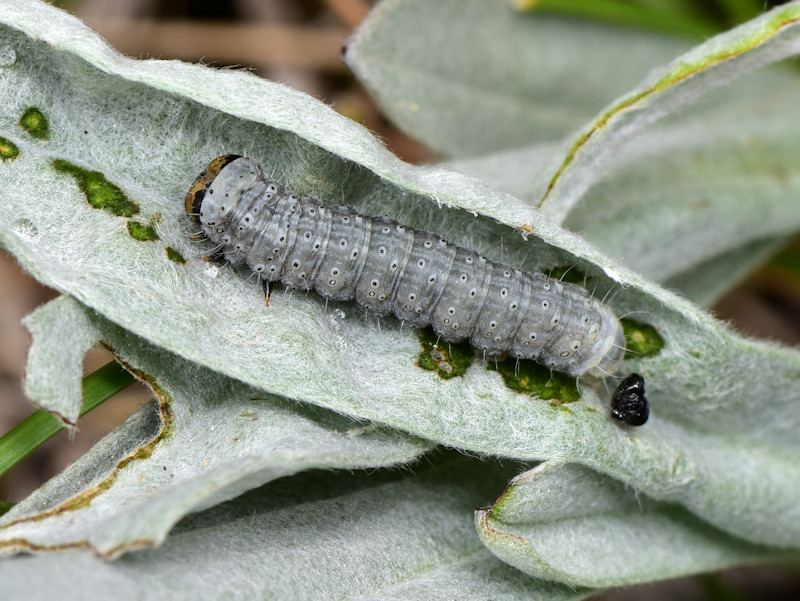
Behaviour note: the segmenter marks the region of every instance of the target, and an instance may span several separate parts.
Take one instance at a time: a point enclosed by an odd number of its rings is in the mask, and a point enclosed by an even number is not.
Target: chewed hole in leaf
[[[491,360],[487,360],[487,367],[491,370],[496,371],[501,375],[506,386],[514,391],[544,400],[549,400],[554,405],[574,402],[580,399],[580,394],[577,388],[575,378],[559,372],[553,372],[548,368],[530,360],[518,360],[511,357],[497,362]]]
[[[474,351],[468,342],[452,343],[437,342],[438,337],[429,327],[420,332],[419,339],[423,347],[416,364],[420,368],[436,372],[441,378],[446,379],[464,375],[474,359]]]
[[[28,107],[19,120],[20,127],[33,137],[42,140],[47,140],[49,136],[49,125],[47,119],[40,109],[33,107]]]
[[[115,215],[125,217],[131,217],[139,212],[138,204],[129,199],[119,187],[106,179],[104,175],[96,171],[89,171],[65,160],[55,159],[52,164],[56,170],[74,177],[79,187],[92,207],[108,211]]]
[[[659,353],[664,345],[664,339],[653,326],[646,324],[627,318],[620,319],[622,325],[626,342],[626,358],[640,358],[653,356]]]
[[[4,137],[0,136],[0,160],[10,160],[14,159],[18,157],[20,153],[19,148],[10,140]]]
[[[169,246],[165,248],[165,251],[169,260],[179,264],[183,264],[186,263],[186,260],[180,252],[176,249]]]
[[[152,225],[148,224],[144,224],[130,219],[127,223],[127,228],[130,236],[138,241],[154,241],[159,240],[159,237]]]

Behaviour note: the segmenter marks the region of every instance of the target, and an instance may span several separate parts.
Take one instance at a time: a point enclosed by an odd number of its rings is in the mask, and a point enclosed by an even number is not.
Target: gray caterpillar
[[[393,312],[400,320],[416,327],[431,326],[444,342],[467,340],[487,357],[496,357],[506,353],[519,358],[531,358],[551,368],[576,376],[586,373],[601,377],[616,371],[626,350],[623,330],[617,317],[583,288],[536,273],[527,273],[489,260],[468,249],[448,243],[435,234],[406,227],[387,217],[367,217],[346,206],[326,206],[313,197],[299,197],[265,176],[254,161],[233,154],[215,158],[193,183],[185,201],[186,212],[201,225],[205,235],[220,246],[222,254],[233,264],[245,264],[267,282],[280,280],[286,287],[315,291],[332,300],[355,300],[362,307],[381,317]]]

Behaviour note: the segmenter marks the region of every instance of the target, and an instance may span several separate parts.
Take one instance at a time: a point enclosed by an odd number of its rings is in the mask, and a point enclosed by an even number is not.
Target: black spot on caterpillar
[[[612,417],[625,423],[636,426],[643,425],[649,418],[649,404],[645,396],[644,381],[640,374],[633,373],[623,380],[613,394],[611,405],[612,409],[611,413]]]
[[[299,197],[264,175],[256,162],[236,155],[225,155],[213,160],[193,183],[184,202],[187,213],[201,224],[205,236],[214,241],[231,264],[245,264],[267,282],[280,281],[287,287],[312,290],[332,300],[355,300],[361,306],[379,317],[392,313],[412,327],[431,326],[444,343],[467,340],[488,358],[507,354],[519,358],[530,358],[552,369],[576,376],[586,373],[601,377],[616,371],[625,353],[625,340],[620,322],[610,309],[596,300],[582,287],[560,281],[537,272],[529,273],[486,259],[474,251],[448,243],[435,234],[410,228],[386,217],[367,217],[346,206],[329,206],[312,197]]]

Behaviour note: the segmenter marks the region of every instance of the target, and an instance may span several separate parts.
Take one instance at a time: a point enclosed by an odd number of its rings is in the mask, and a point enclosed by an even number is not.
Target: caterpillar
[[[638,374],[634,373],[624,378],[613,394],[611,405],[612,409],[611,416],[616,419],[625,423],[636,426],[643,425],[649,418],[649,404],[645,396],[644,379]]]
[[[313,197],[300,197],[264,175],[256,161],[236,155],[225,155],[214,159],[194,181],[184,201],[187,214],[202,226],[203,236],[217,244],[223,256],[234,265],[245,264],[267,282],[279,281],[287,287],[314,291],[329,300],[353,300],[379,318],[392,313],[404,323],[420,328],[430,325],[444,342],[468,341],[488,358],[506,355],[533,359],[549,368],[577,376],[585,374],[602,377],[616,371],[626,350],[622,326],[612,311],[579,286],[557,280],[537,272],[525,272],[487,259],[472,250],[446,242],[436,234],[407,227],[387,217],[368,217],[347,206],[330,206]]]

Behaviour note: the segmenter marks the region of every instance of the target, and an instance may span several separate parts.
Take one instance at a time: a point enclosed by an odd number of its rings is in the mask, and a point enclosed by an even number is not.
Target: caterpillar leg
[[[268,307],[271,294],[271,281],[266,279],[262,278],[260,279],[264,293],[265,301],[265,306]]]
[[[213,253],[212,254],[202,258],[201,260],[204,261],[218,264],[219,265],[226,264],[227,260],[222,250]]]

